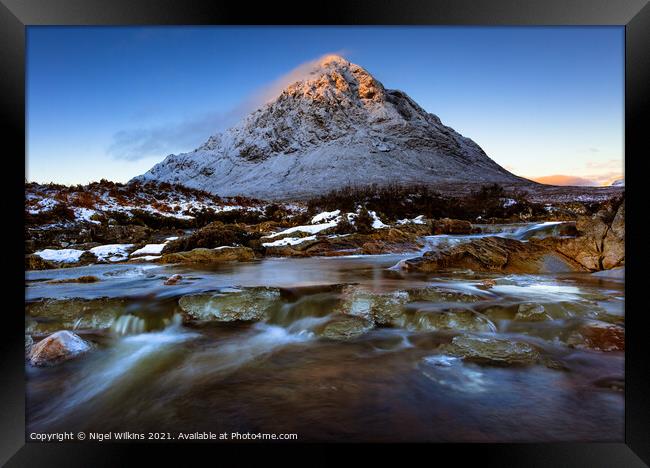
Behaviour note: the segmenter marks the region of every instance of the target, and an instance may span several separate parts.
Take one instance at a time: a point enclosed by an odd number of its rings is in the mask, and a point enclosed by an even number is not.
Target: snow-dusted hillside
[[[402,91],[387,89],[364,69],[336,55],[323,58],[306,79],[291,84],[274,100],[251,114],[236,126],[222,133],[211,136],[204,144],[192,152],[170,156],[136,179],[142,181],[154,180],[175,183],[225,196],[241,195],[266,199],[296,199],[305,198],[347,185],[424,184],[430,185],[456,183],[484,184],[489,183],[518,184],[526,181],[510,173],[491,160],[477,144],[441,123],[438,117],[425,111]]]

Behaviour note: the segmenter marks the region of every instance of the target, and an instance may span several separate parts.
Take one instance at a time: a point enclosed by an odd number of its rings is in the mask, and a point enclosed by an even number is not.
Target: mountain
[[[529,182],[510,173],[490,159],[476,143],[441,123],[438,117],[427,112],[402,91],[387,89],[362,67],[351,63],[340,56],[332,55],[321,59],[305,78],[286,87],[277,98],[253,112],[232,128],[212,136],[202,145],[192,152],[169,156],[135,180],[177,183],[224,196],[242,195],[266,199],[302,199],[347,185],[424,184],[435,186],[449,184],[483,184],[488,183],[517,184]]]

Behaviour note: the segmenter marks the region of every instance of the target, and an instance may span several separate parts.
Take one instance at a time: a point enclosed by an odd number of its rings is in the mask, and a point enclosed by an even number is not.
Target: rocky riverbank
[[[482,270],[528,272],[592,270],[607,269],[624,264],[624,204],[617,210],[622,199],[539,205],[531,204],[517,194],[492,187],[479,192],[461,203],[464,211],[459,212],[456,201],[422,189],[367,192],[335,193],[307,203],[277,204],[241,198],[223,199],[209,194],[167,185],[121,185],[103,182],[83,187],[28,186],[26,210],[26,270],[37,270],[105,263],[137,262],[186,263],[214,263],[251,260],[269,257],[294,257],[368,255],[423,251],[426,236],[489,233],[491,225],[527,221],[564,221],[563,230],[574,239],[526,240],[480,238],[473,242],[426,254],[403,264],[404,268],[422,271],[461,267]],[[440,215],[463,213],[472,219],[455,219]],[[383,210],[375,202],[376,198],[384,203]]]
[[[484,272],[517,273],[556,273],[582,271],[599,271],[623,266],[625,262],[625,202],[621,201],[610,204],[592,216],[577,216],[575,237],[549,237],[542,239],[518,240],[499,237],[485,237],[438,250],[426,252],[423,256],[404,261],[400,265],[403,269],[428,272],[450,269],[468,269]]]

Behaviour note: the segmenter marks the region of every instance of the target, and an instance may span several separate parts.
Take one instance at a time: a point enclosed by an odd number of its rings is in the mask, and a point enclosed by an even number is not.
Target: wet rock
[[[530,273],[552,273],[578,271],[584,270],[581,266],[555,251],[544,246],[533,242],[522,242],[512,239],[497,237],[485,237],[476,239],[470,242],[452,245],[440,250],[427,252],[422,256],[406,260],[400,263],[401,268],[410,271],[430,272],[449,269],[466,269],[481,272]]]
[[[458,330],[476,332],[496,332],[496,326],[486,317],[476,312],[465,309],[457,309],[451,308],[444,310],[432,310],[424,308],[422,309],[407,309],[406,313],[402,315],[393,321],[394,325],[410,330],[421,331]]]
[[[552,320],[552,317],[546,312],[545,308],[542,304],[528,303],[522,303],[524,304],[519,304],[517,312],[514,318],[515,320],[524,321],[539,321]]]
[[[27,334],[25,336],[25,352],[26,356],[29,356],[29,354],[33,345],[34,342],[32,336]]]
[[[255,255],[252,249],[247,247],[220,247],[213,249],[199,248],[184,252],[178,252],[163,255],[158,261],[162,263],[217,263],[233,261],[249,261],[254,259]]]
[[[171,276],[163,283],[166,285],[176,285],[182,278],[183,277],[179,274],[175,274]]]
[[[607,352],[612,351],[625,351],[625,331],[623,327],[617,325],[595,321],[590,321],[583,324],[576,329],[572,331],[566,340],[567,345],[581,349],[588,349]]]
[[[128,304],[126,299],[118,298],[110,298],[88,299],[73,298],[69,299],[46,299],[25,304],[26,318],[26,331],[30,333],[46,333],[64,329],[102,329],[109,328],[116,317],[124,313]]]
[[[261,320],[266,318],[273,307],[277,305],[280,298],[280,290],[273,288],[258,287],[242,289],[238,291],[195,294],[183,296],[179,300],[179,304],[184,313],[185,320],[241,321]]]
[[[373,321],[379,325],[388,325],[392,323],[402,315],[405,304],[409,301],[409,294],[405,291],[399,291],[380,293],[366,290],[352,286],[348,286],[342,291],[340,304],[336,308],[334,312],[361,317]]]
[[[540,355],[538,351],[530,345],[524,342],[511,340],[503,338],[484,337],[460,335],[453,338],[451,344],[441,345],[440,350],[445,353],[454,356],[461,357],[465,360],[482,364],[501,366],[512,366],[531,365],[537,363],[540,359]]]
[[[92,346],[77,335],[66,330],[53,333],[33,346],[29,355],[29,363],[35,366],[44,366],[53,365],[76,357],[91,350]]]
[[[319,327],[315,330],[316,334],[321,337],[336,340],[348,340],[353,339],[366,333],[372,329],[373,325],[372,321],[366,319],[358,316],[341,314],[335,314],[324,324]]]
[[[472,226],[469,221],[445,218],[441,219],[437,219],[432,222],[432,234],[436,235],[445,234],[470,234],[472,231]]]

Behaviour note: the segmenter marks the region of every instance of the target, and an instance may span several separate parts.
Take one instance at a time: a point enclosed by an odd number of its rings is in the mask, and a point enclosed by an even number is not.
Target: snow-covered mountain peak
[[[373,76],[360,66],[351,63],[339,55],[328,55],[319,61],[306,79],[294,83],[288,86],[284,92],[292,96],[311,98],[317,101],[345,97],[349,99],[362,101],[369,100],[379,101],[385,97],[384,88]]]
[[[250,114],[237,125],[211,137],[193,152],[170,156],[137,179],[167,181],[205,190],[221,195],[246,195],[261,198],[301,198],[344,185],[356,185],[397,183],[474,182],[523,182],[490,159],[476,143],[441,123],[438,117],[425,111],[403,91],[387,89],[365,69],[337,55],[330,55],[321,59],[301,79],[290,84],[275,98]]]

